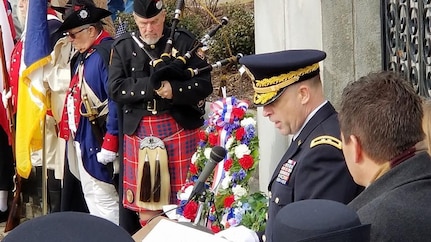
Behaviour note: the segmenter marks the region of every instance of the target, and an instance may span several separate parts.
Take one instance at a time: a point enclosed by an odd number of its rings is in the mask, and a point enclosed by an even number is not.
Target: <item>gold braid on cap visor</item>
[[[269,100],[275,96],[276,96],[279,90],[284,88],[298,81],[301,76],[308,74],[319,69],[319,63],[314,64],[285,74],[283,74],[269,78],[265,78],[261,80],[257,80],[253,82],[253,88],[255,92],[254,97],[254,104],[265,104]]]

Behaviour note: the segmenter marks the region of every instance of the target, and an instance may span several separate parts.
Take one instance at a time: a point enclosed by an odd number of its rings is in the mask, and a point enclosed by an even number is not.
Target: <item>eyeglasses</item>
[[[76,34],[77,34],[89,28],[90,27],[92,26],[87,26],[89,27],[83,28],[73,33],[69,32],[67,32],[63,33],[64,36],[68,36],[72,39],[75,39],[76,38]]]

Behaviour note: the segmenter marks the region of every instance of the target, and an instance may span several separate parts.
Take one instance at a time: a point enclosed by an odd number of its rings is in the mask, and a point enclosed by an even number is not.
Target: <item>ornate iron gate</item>
[[[421,96],[430,97],[431,93],[431,0],[381,0],[382,32],[383,44],[382,48],[383,52],[383,65],[386,70],[391,70],[403,73],[407,79],[411,82],[417,91]]]

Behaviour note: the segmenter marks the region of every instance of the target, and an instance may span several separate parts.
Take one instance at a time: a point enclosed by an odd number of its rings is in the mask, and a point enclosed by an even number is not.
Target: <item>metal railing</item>
[[[430,97],[431,93],[431,0],[381,0],[382,36],[382,47],[383,65],[384,69],[400,72],[404,75],[409,82],[411,82],[415,89],[421,96]]]

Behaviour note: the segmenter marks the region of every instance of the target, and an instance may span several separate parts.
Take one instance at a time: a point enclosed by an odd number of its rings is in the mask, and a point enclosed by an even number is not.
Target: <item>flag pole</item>
[[[14,178],[14,182],[15,186],[13,190],[14,194],[10,210],[4,231],[7,232],[13,229],[20,224],[21,216],[22,205],[21,196],[21,178],[17,172],[16,168],[14,168],[15,172]],[[12,149],[13,157],[14,162],[16,163],[15,138],[15,121],[12,109],[12,102],[11,98],[8,98],[7,113],[9,124],[9,130],[10,134],[9,137]],[[3,38],[3,33],[0,25],[0,54],[2,69],[3,87],[6,91],[10,90],[9,77],[7,70],[6,64],[4,43]]]
[[[46,115],[45,115],[42,122],[43,128],[43,139],[42,162],[42,215],[46,215],[48,213],[47,204],[47,173],[46,154]]]

